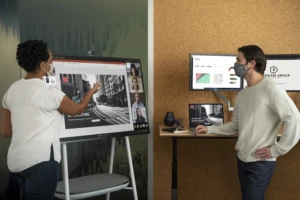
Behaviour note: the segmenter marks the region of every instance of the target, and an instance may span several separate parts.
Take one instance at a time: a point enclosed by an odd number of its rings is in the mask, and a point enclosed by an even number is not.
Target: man
[[[266,66],[266,59],[264,53],[260,47],[254,45],[244,46],[238,49],[237,61],[233,67],[237,76],[244,77],[247,82],[247,87],[240,91],[237,96],[236,103],[234,108],[232,120],[224,125],[207,127],[201,126],[196,126],[196,134],[207,133],[221,134],[228,135],[237,133],[239,134],[235,149],[237,150],[238,158],[238,172],[243,200],[264,200],[264,194],[271,179],[276,165],[276,158],[287,153],[299,140],[300,132],[300,119],[299,112],[294,103],[283,89],[271,79],[264,77],[264,73]],[[283,133],[279,142],[275,139],[283,123]]]
[[[144,107],[144,104],[143,103],[139,101],[139,95],[137,92],[135,95],[135,100],[137,100],[133,103],[132,108],[137,108]]]

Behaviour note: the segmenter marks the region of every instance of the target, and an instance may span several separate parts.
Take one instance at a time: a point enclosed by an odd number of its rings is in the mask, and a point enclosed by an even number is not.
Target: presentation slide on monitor
[[[55,67],[56,81],[58,87],[71,99],[76,103],[80,103],[87,93],[96,82],[101,84],[100,90],[94,94],[88,105],[87,109],[82,114],[73,116],[69,115],[64,115],[64,121],[61,134],[61,138],[73,137],[105,133],[110,133],[135,130],[133,128],[133,116],[131,108],[126,68],[126,63],[109,63],[93,61],[67,61],[53,61]]]
[[[299,81],[300,67],[300,59],[296,59],[294,60],[267,60],[267,64],[264,76],[267,77],[271,78],[284,89],[290,91],[299,91],[300,89]],[[244,87],[246,87],[247,83],[245,79],[244,80]]]
[[[239,89],[241,85],[240,84],[240,78],[235,74],[233,66],[236,61],[236,56],[224,56],[202,55],[192,55],[193,59],[193,72],[192,83],[193,89],[217,88],[222,88]]]

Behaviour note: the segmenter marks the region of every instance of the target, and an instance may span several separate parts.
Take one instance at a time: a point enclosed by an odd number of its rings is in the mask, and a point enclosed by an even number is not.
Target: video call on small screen
[[[144,89],[142,72],[140,63],[126,63],[126,69],[128,81],[128,85],[129,89],[131,106],[133,119],[134,127],[134,129],[139,129],[148,128],[148,122],[146,106],[146,98]]]

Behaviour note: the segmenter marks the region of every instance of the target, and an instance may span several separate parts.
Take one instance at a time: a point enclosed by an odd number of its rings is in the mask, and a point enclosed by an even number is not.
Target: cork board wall
[[[216,0],[188,0],[180,1],[160,0],[154,2],[154,119],[154,200],[170,200],[171,190],[171,174],[172,142],[171,138],[159,138],[158,125],[162,123],[166,112],[173,111],[176,117],[182,117],[186,119],[183,125],[188,126],[188,103],[224,103],[211,92],[189,91],[189,68],[188,57],[190,53],[236,54],[238,47],[250,44],[255,44],[259,46],[268,54],[300,54],[300,0],[234,0],[230,1]],[[241,199],[237,173],[235,145],[236,139],[186,139],[178,139],[178,184],[179,200],[194,199],[229,199]],[[293,150],[286,155],[279,158],[275,174],[266,194],[266,199],[296,199],[300,196],[300,192],[297,187],[300,183],[300,166],[296,166],[300,159],[300,143]],[[222,92],[234,104],[236,92]],[[295,102],[300,102],[298,93],[289,93]],[[225,122],[229,121],[232,113],[228,111],[225,114]]]

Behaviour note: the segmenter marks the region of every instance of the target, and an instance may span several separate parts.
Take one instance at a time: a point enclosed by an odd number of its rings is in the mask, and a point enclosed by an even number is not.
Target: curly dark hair
[[[267,61],[264,53],[262,49],[256,45],[250,45],[246,46],[243,46],[239,48],[238,47],[238,51],[242,52],[244,54],[245,60],[246,58],[247,63],[253,61],[251,60],[255,60],[256,63],[255,70],[259,73],[263,75],[266,68]]]
[[[18,65],[22,68],[27,72],[34,73],[38,69],[41,62],[47,62],[49,58],[49,52],[48,48],[47,43],[41,40],[28,40],[18,45],[16,55],[16,59],[18,63]]]

